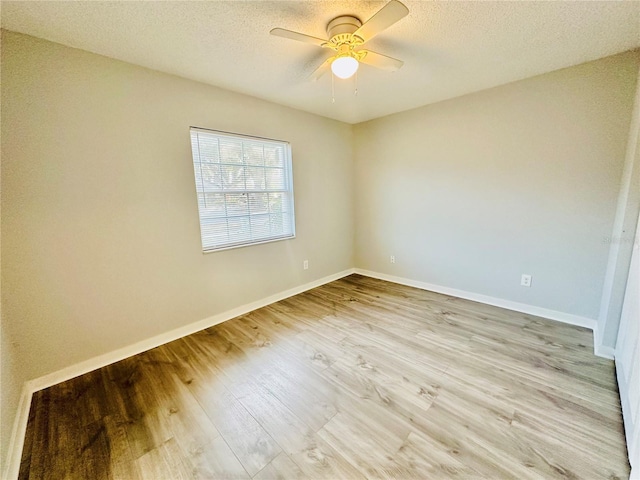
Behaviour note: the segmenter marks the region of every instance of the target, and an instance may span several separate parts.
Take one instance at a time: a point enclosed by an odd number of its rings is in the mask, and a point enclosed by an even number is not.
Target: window
[[[294,238],[295,232],[290,145],[286,142],[232,134],[196,128],[191,128],[191,140],[203,252],[289,238]]]

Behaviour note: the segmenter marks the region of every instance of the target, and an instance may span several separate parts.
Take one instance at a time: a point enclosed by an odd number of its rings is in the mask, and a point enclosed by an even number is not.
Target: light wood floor
[[[560,478],[609,479],[629,477],[613,362],[593,356],[590,331],[476,303],[353,275],[34,394],[20,473],[21,479],[165,479],[216,478],[220,479],[373,478]]]

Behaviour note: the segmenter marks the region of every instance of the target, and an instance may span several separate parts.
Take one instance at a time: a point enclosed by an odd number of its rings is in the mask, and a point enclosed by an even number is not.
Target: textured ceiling
[[[305,79],[329,54],[324,49],[268,35],[272,28],[281,27],[324,38],[326,24],[337,15],[351,14],[365,20],[384,5],[384,1],[322,1],[220,1],[194,2],[148,1],[144,2],[58,1],[3,1],[1,5],[2,27],[158,70],[178,75],[347,122],[356,123],[603,57],[640,46],[640,2],[557,1],[531,2],[444,2],[406,1],[410,14],[367,44],[367,48],[404,60],[406,65],[398,72],[390,73],[362,65],[358,77],[358,96],[353,95],[353,80],[336,80],[335,104],[331,102],[331,75],[326,75],[315,83]]]

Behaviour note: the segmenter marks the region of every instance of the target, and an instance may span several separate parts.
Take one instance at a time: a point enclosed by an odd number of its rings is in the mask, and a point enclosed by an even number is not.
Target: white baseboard
[[[594,353],[598,356],[609,359],[613,360],[614,358],[615,349],[611,347],[603,345],[601,336],[599,331],[599,327],[597,323],[593,329],[594,347]]]
[[[594,347],[594,354],[597,356],[611,360],[615,360],[615,351],[616,350],[611,347],[602,345],[595,344]]]
[[[354,273],[395,283],[478,302],[591,329],[594,331],[594,344],[595,354],[607,358],[613,358],[613,349],[600,345],[597,337],[597,322],[592,319],[534,306],[414,280],[356,268],[352,268],[299,286],[167,332],[79,363],[26,382],[23,389],[11,436],[4,479],[15,479],[18,475],[32,395],[37,391],[162,345],[276,302],[339,279]]]
[[[29,381],[34,392],[86,373],[135,355],[234,318],[276,302],[339,279],[354,273],[354,269],[348,269],[287,290],[256,301],[172,330],[133,344],[87,360]]]
[[[2,479],[14,479],[18,477],[22,453],[28,420],[32,396],[33,392],[26,381],[22,388],[18,406],[13,425],[8,447],[8,452],[6,460],[6,464],[2,473]]]
[[[7,461],[3,479],[15,479],[18,475],[28,418],[30,404],[33,393],[43,389],[124,359],[210,327],[279,301],[355,273],[353,269],[348,269],[278,293],[256,301],[172,330],[93,358],[87,360],[40,377],[25,382],[13,428],[11,441],[9,447]]]
[[[597,322],[593,319],[535,306],[470,292],[405,278],[367,270],[356,268],[355,273],[366,276],[404,285],[486,304],[531,315],[545,318],[569,324],[588,328],[594,331],[594,353],[598,356],[613,359],[613,354],[606,349],[609,347],[603,347],[596,338]]]

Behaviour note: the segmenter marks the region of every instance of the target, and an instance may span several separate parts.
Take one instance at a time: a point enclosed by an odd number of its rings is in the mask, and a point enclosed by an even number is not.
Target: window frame
[[[189,133],[191,152],[191,163],[193,170],[193,177],[196,195],[201,248],[204,254],[262,244],[294,239],[296,238],[295,205],[293,182],[293,170],[291,148],[290,142],[271,138],[242,134],[194,126],[190,126]],[[284,189],[276,191],[267,189],[261,190],[223,190],[219,193],[245,194],[256,193],[275,193],[279,192],[288,193],[289,199],[291,226],[291,234],[281,235],[254,240],[229,243],[213,247],[205,247],[203,240],[203,225],[198,196],[206,192],[198,190],[196,167],[191,140],[193,132],[199,132],[215,136],[218,140],[222,137],[256,141],[263,144],[274,144],[283,148]],[[225,214],[222,218],[244,217],[246,215],[231,215]],[[229,165],[220,161],[217,165]],[[247,166],[243,159],[243,166]],[[252,218],[250,213],[247,218]],[[240,164],[228,164],[236,166]],[[203,162],[198,162],[201,166]]]

